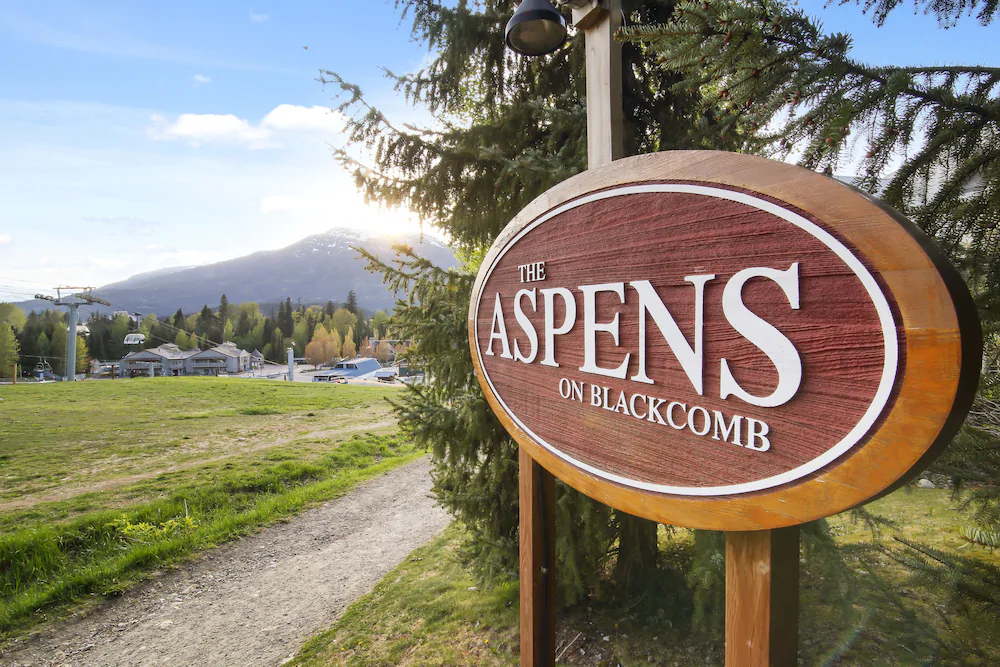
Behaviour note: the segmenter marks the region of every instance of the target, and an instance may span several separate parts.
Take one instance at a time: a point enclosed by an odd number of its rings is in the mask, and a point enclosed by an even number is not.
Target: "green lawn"
[[[164,378],[0,387],[0,569],[0,637],[21,631],[92,596],[118,592],[153,570],[342,493],[359,482],[421,455],[400,439],[386,398],[393,396],[393,388],[220,379]]]
[[[919,584],[905,569],[871,551],[873,536],[866,524],[846,514],[831,518],[828,533],[842,548],[832,563],[810,553],[821,538],[803,537],[804,566],[801,583],[800,657],[804,665],[921,665],[926,664],[993,665],[1000,654],[1000,632],[995,617],[975,613],[932,582]],[[325,665],[518,665],[518,588],[516,583],[483,590],[459,564],[458,550],[462,533],[454,525],[434,542],[415,552],[368,595],[356,602],[332,628],[307,642],[291,664],[301,667]],[[559,664],[590,665],[664,665],[689,667],[722,664],[721,627],[697,630],[690,626],[690,601],[682,597],[669,600],[617,600],[587,603],[558,611],[557,645],[560,649],[576,639]],[[961,518],[954,509],[948,491],[903,489],[868,506],[869,511],[896,522],[896,526],[882,529],[881,541],[891,545],[898,533],[941,549],[1000,565],[1000,553],[968,545],[956,532]],[[664,557],[680,561],[682,571],[690,567],[694,542],[691,530],[661,531]],[[845,577],[830,577],[837,570]]]

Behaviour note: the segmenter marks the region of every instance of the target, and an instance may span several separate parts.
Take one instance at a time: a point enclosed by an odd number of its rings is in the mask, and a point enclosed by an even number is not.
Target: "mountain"
[[[215,307],[224,293],[230,303],[255,301],[261,304],[275,303],[289,297],[295,304],[300,298],[303,304],[324,304],[328,301],[344,302],[350,289],[356,293],[358,304],[367,310],[392,309],[395,299],[382,282],[381,275],[369,273],[353,247],[361,247],[385,259],[391,259],[393,243],[410,244],[417,253],[442,267],[453,267],[457,262],[448,247],[427,235],[422,240],[415,234],[394,238],[374,235],[351,229],[336,228],[307,238],[279,250],[264,251],[214,264],[194,267],[181,267],[144,273],[94,290],[94,294],[111,302],[113,310],[171,315],[180,307],[187,315],[207,305]],[[40,310],[52,304],[31,301],[19,304],[27,310]]]

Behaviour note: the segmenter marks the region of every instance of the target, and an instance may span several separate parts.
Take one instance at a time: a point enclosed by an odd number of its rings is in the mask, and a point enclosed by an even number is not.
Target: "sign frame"
[[[519,445],[545,469],[583,493],[619,510],[664,523],[702,529],[749,531],[793,526],[843,511],[896,489],[936,458],[961,425],[975,395],[981,364],[981,333],[975,306],[962,278],[925,234],[885,204],[833,179],[799,167],[754,156],[712,151],[671,151],[627,158],[577,175],[543,193],[518,214],[498,237],[484,260],[474,287],[469,314],[469,341],[476,373],[490,406]],[[895,380],[892,405],[867,432],[867,440],[803,479],[746,493],[710,496],[662,493],[620,484],[576,466],[544,447],[522,428],[492,389],[482,366],[475,333],[478,307],[490,268],[523,230],[550,211],[598,191],[625,186],[666,182],[680,182],[734,188],[776,200],[802,211],[833,229],[878,271],[897,308],[906,364]]]

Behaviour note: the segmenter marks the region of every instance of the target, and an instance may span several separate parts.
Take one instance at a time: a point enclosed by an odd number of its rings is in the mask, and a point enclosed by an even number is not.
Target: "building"
[[[208,375],[235,374],[251,370],[251,353],[236,347],[235,343],[225,341],[222,345],[206,350],[197,352],[185,360],[185,364],[188,375]]]
[[[237,374],[251,369],[253,357],[249,352],[239,349],[233,342],[226,342],[219,346],[206,350],[195,349],[189,350],[180,350],[176,344],[167,343],[157,347],[128,354],[121,360],[121,371],[123,376],[132,377],[143,375],[166,375],[171,376]]]
[[[185,362],[191,357],[201,351],[197,349],[189,350],[181,350],[176,344],[166,343],[157,347],[130,353],[121,360],[121,372],[124,377],[134,377],[140,375],[163,375],[176,376],[188,374]]]

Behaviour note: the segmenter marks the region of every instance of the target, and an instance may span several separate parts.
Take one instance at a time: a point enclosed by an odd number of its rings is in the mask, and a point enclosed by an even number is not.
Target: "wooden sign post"
[[[627,158],[577,175],[536,198],[505,228],[484,260],[474,289],[469,316],[469,338],[477,375],[492,408],[521,447],[522,665],[553,664],[553,476],[617,510],[676,526],[727,531],[727,665],[794,665],[798,606],[798,525],[854,507],[899,486],[930,463],[962,423],[974,395],[981,363],[981,335],[972,300],[959,275],[916,227],[877,201],[825,176],[795,166],[746,155],[704,151],[678,151]]]

